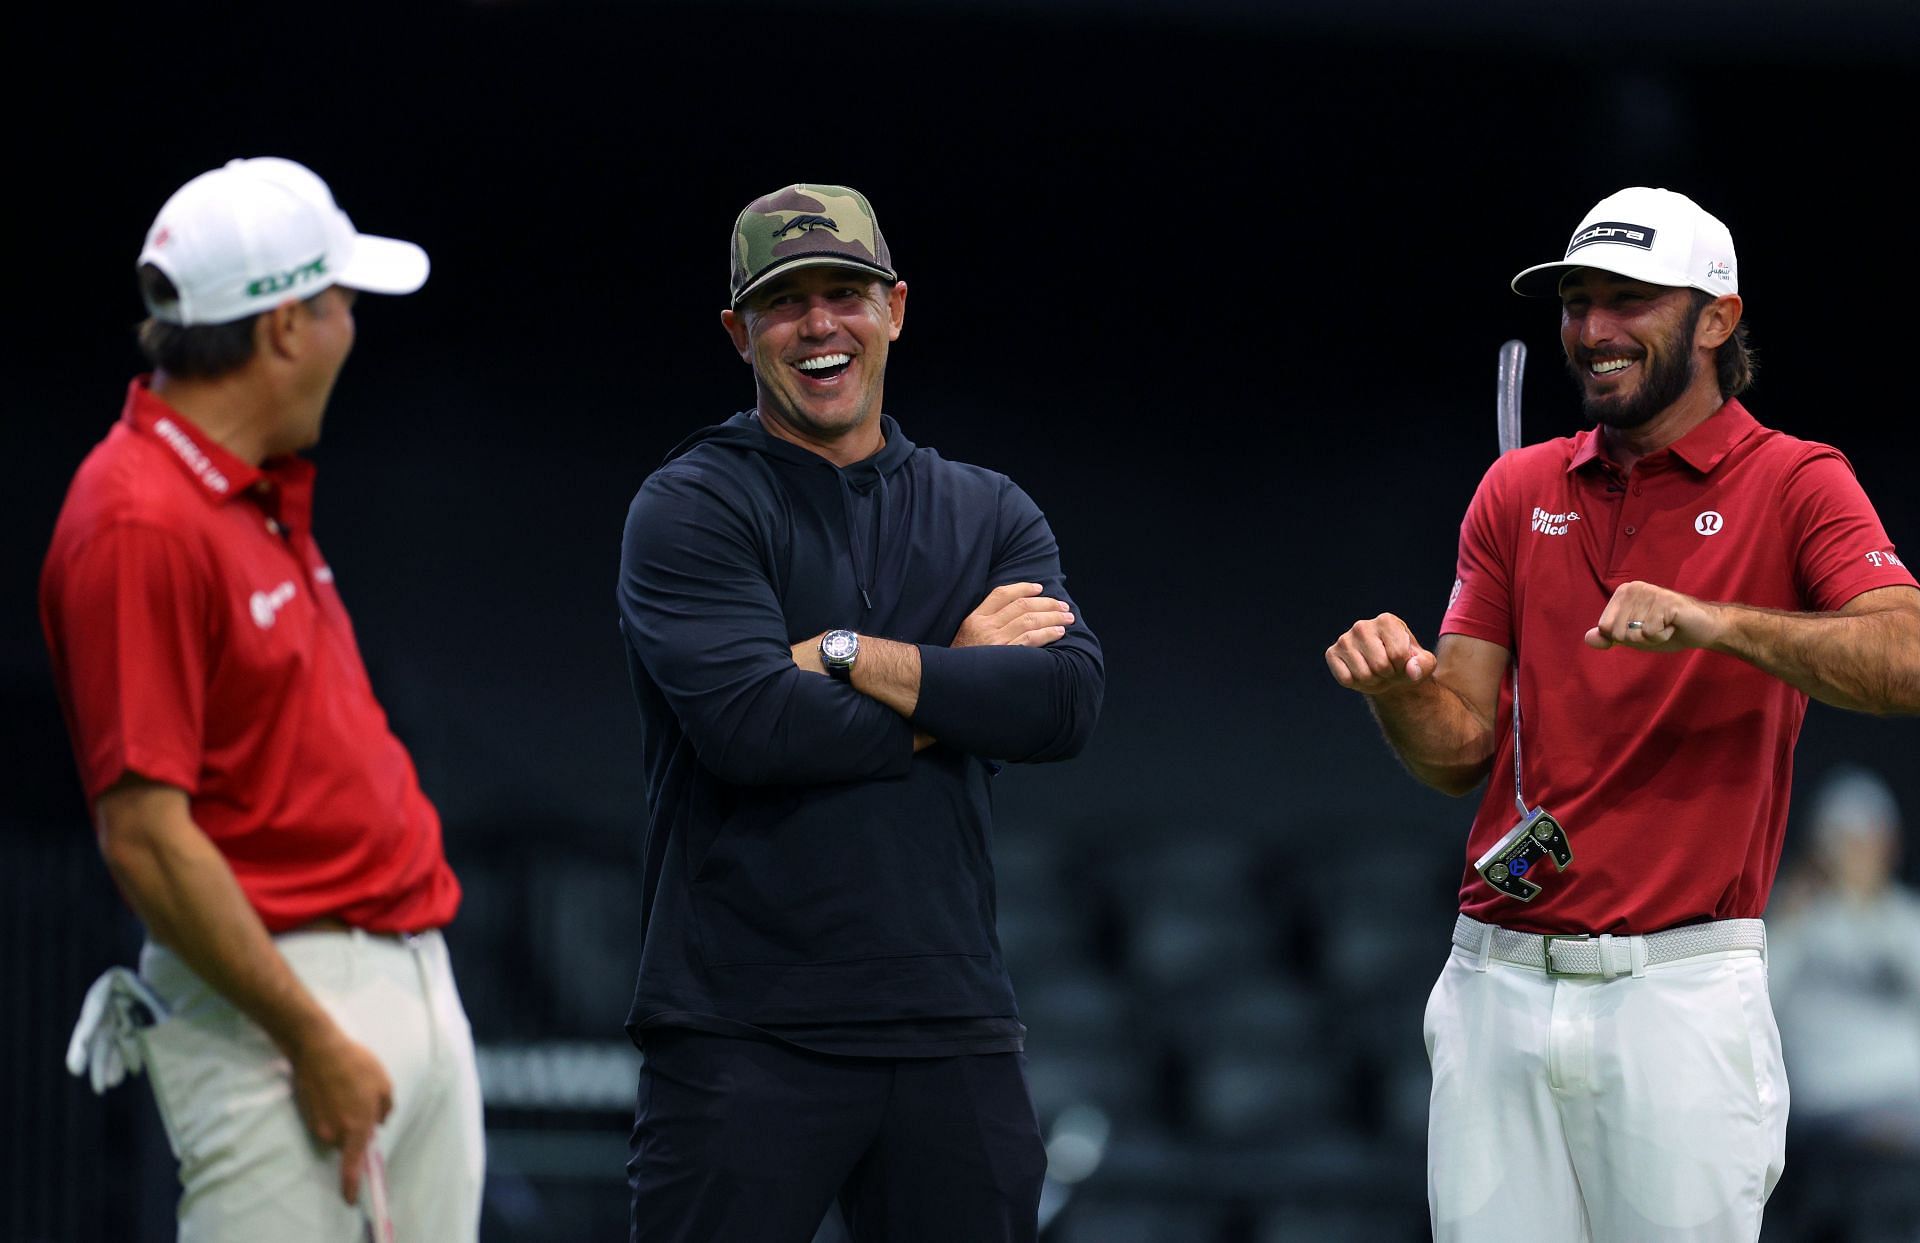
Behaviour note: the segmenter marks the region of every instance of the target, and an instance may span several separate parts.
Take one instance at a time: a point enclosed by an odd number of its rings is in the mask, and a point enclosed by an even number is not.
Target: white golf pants
[[[469,1243],[477,1237],[484,1164],[482,1110],[471,1033],[454,984],[445,944],[437,931],[405,938],[354,931],[313,931],[280,935],[275,942],[298,978],[350,1036],[376,1054],[393,1083],[393,1110],[376,1135],[385,1189],[363,1182],[359,1206],[349,1206],[340,1195],[339,1152],[321,1149],[306,1130],[294,1103],[289,1063],[260,1028],[215,993],[168,950],[150,943],[141,955],[141,974],[170,1007],[169,1018],[144,1032],[146,1070],[180,1168],[179,1243]]]
[[[1783,1169],[1788,1093],[1762,950],[1742,949],[1701,954],[1607,978],[1555,976],[1456,946],[1429,998],[1424,1027],[1433,1080],[1429,1127],[1428,1200],[1436,1243],[1753,1243],[1759,1234],[1763,1206]]]

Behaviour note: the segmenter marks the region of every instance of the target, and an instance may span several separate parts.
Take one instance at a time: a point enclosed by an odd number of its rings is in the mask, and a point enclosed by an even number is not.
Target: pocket
[[[188,1088],[192,1078],[190,1053],[181,1043],[181,1034],[185,1025],[173,1018],[140,1030],[137,1038],[141,1046],[146,1076],[170,1147],[176,1159],[185,1165],[194,1154],[186,1139],[191,1132],[187,1125],[186,1105]]]
[[[715,834],[689,889],[707,966],[790,965],[926,956],[991,957],[992,872],[980,816],[970,804],[975,789],[931,764],[916,763],[914,774],[901,781],[867,782],[759,798],[757,791],[740,798],[733,815]],[[977,797],[985,799],[983,775]]]

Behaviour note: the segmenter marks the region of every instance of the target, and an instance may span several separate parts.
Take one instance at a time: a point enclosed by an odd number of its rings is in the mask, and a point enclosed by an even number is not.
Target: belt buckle
[[[1542,934],[1543,962],[1546,974],[1550,977],[1573,977],[1591,973],[1568,971],[1555,971],[1550,950],[1554,941],[1581,942],[1591,941],[1593,937],[1589,934]]]

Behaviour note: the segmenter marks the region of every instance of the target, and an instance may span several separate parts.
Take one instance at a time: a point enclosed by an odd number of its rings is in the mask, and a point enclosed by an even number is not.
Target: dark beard
[[[1592,398],[1587,387],[1587,366],[1591,356],[1579,357],[1586,351],[1576,351],[1576,357],[1567,359],[1567,365],[1581,393],[1584,413],[1594,422],[1618,429],[1631,429],[1643,426],[1680,398],[1693,381],[1697,365],[1690,348],[1699,313],[1697,309],[1690,321],[1675,330],[1656,350],[1659,361],[1651,366],[1633,397]],[[1635,365],[1648,366],[1645,356]]]

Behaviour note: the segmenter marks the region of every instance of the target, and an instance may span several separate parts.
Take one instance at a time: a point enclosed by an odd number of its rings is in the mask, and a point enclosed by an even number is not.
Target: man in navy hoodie
[[[756,377],[756,407],[688,437],[640,487],[626,523],[617,599],[643,734],[649,801],[639,978],[627,1029],[645,1054],[628,1165],[634,1243],[807,1243],[836,1196],[855,1240],[978,1243],[1035,1239],[1045,1156],[1020,1060],[1024,1035],[995,933],[990,782],[999,762],[1068,759],[1091,735],[1103,694],[1102,649],[1066,592],[1055,538],[1034,502],[1006,477],[917,447],[881,409],[886,355],[902,329],[906,295],[867,199],[844,186],[794,185],[751,202],[735,223],[726,331]]]

